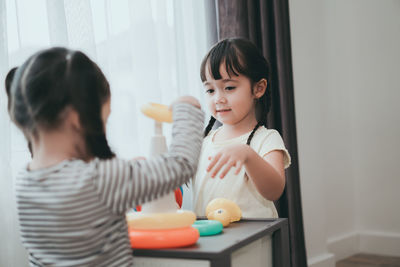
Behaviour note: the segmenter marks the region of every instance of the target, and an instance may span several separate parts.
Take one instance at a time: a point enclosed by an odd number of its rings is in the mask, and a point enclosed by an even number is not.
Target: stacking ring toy
[[[159,122],[167,122],[171,123],[173,120],[172,116],[172,112],[169,108],[168,106],[161,104],[153,103],[144,104],[141,108],[142,113],[151,118]]]
[[[141,249],[152,249],[169,248],[173,248],[187,246],[191,245],[197,242],[199,236],[199,232],[196,228],[190,227],[186,227],[182,228],[163,230],[129,230],[129,235],[132,248]]]
[[[174,191],[176,203],[178,204],[179,208],[182,208],[183,196],[183,190],[181,185],[179,188]],[[137,205],[133,210],[139,212],[140,212],[142,208],[141,205]]]
[[[202,236],[207,236],[214,235],[218,234],[222,232],[223,227],[222,223],[216,220],[197,220],[192,226],[198,230],[201,237]]]
[[[170,229],[188,227],[192,225],[196,220],[196,214],[190,211],[177,210],[176,212],[164,213],[149,213],[147,214],[142,212],[138,213],[128,213],[126,216],[128,227],[133,230],[155,230]]]

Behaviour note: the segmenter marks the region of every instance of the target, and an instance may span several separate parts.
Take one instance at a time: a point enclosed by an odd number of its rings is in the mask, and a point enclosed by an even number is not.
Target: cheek
[[[207,97],[206,99],[206,103],[208,108],[211,112],[215,112],[215,104],[211,97]]]

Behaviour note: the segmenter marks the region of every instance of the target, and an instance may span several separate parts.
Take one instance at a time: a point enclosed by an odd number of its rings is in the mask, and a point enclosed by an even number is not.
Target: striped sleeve
[[[189,181],[194,175],[196,171],[202,143],[202,133],[204,121],[204,113],[199,109],[187,103],[179,103],[174,105],[173,110],[173,116],[172,139],[169,152],[146,160],[134,161],[127,161],[116,158],[109,160],[96,160],[95,162],[98,173],[98,179],[96,179],[98,193],[102,202],[116,214],[122,214],[132,207],[162,196],[172,191],[177,187]]]

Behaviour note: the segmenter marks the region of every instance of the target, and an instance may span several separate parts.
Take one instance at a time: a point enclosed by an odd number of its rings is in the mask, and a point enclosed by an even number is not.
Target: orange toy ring
[[[132,248],[141,249],[151,249],[172,248],[188,246],[196,243],[199,237],[199,231],[192,227],[186,227],[182,228],[161,230],[135,230],[129,229],[129,235]]]

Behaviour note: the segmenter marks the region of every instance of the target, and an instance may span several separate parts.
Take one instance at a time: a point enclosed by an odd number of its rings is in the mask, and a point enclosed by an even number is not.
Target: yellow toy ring
[[[173,120],[172,116],[172,112],[169,108],[168,106],[161,104],[153,103],[144,104],[141,108],[142,113],[151,118],[159,122],[167,122],[171,123]]]
[[[127,214],[127,220],[128,226],[130,230],[153,230],[170,229],[188,227],[192,225],[196,220],[196,214],[190,211],[186,211],[178,210],[177,212],[165,213],[150,213],[148,214],[140,212]]]

